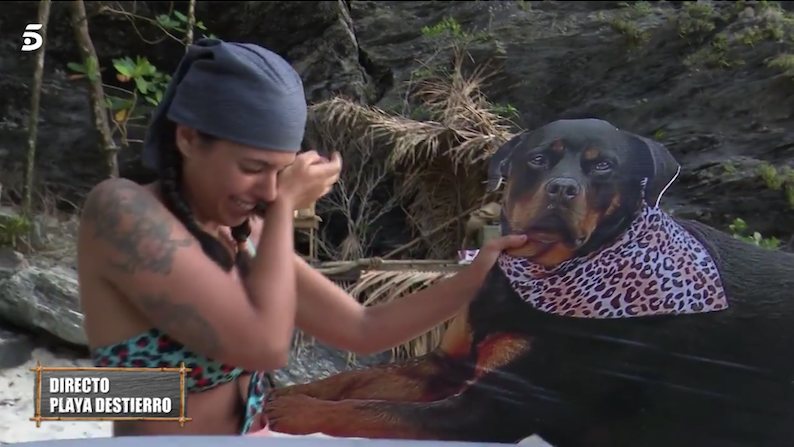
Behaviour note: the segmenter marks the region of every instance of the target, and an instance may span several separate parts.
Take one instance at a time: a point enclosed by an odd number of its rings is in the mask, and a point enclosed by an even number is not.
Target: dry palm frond
[[[337,97],[312,106],[310,114],[310,126],[326,147],[345,147],[350,148],[370,146],[380,149],[388,161],[389,168],[399,180],[400,194],[412,200],[404,206],[412,217],[415,230],[422,234],[477,204],[485,202],[486,161],[498,147],[512,137],[510,121],[496,114],[480,89],[488,77],[481,68],[469,76],[464,75],[462,67],[463,56],[457,52],[452,71],[446,76],[436,76],[418,82],[410,100],[430,114],[428,120],[418,121],[401,116],[391,115],[378,108],[365,106]],[[448,257],[453,255],[461,239],[462,223],[452,224],[442,240],[434,239],[429,256],[436,257]]]

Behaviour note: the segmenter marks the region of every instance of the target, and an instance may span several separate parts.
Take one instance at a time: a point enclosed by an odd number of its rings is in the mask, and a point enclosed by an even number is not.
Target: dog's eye
[[[546,161],[546,157],[542,154],[537,154],[539,155],[532,156],[529,160],[529,164],[535,166],[541,166],[545,165]]]
[[[596,164],[595,163],[594,169],[597,171],[606,171],[611,169],[612,167],[612,163],[608,161],[601,161]]]

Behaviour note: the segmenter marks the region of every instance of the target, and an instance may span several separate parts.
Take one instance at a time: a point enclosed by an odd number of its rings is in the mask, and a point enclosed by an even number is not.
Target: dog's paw
[[[333,406],[334,402],[320,400],[309,396],[297,394],[285,395],[271,397],[265,408],[268,424],[273,431],[290,434],[304,434],[321,433],[330,428],[328,424],[334,420]]]
[[[307,394],[301,392],[301,385],[292,385],[290,386],[285,386],[273,388],[269,389],[267,396],[268,400],[274,400],[283,397],[292,395]]]

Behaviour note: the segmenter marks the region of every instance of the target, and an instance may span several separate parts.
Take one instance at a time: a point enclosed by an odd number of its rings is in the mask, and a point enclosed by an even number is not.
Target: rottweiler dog
[[[295,434],[321,432],[337,436],[514,443],[535,434],[555,446],[794,446],[794,358],[790,347],[794,339],[794,254],[760,248],[700,223],[669,216],[659,208],[659,200],[681,170],[679,164],[662,144],[620,129],[601,119],[561,120],[518,135],[499,148],[490,161],[489,180],[492,189],[504,184],[502,231],[528,234],[528,245],[503,255],[470,305],[452,321],[439,347],[428,355],[402,362],[342,373],[314,382],[273,390],[266,407],[272,430]]]

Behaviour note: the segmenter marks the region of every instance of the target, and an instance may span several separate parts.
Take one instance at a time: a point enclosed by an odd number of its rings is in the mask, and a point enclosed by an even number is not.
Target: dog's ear
[[[490,157],[488,169],[488,179],[487,192],[495,192],[501,185],[504,180],[508,175],[509,169],[509,161],[514,149],[518,146],[525,134],[520,134],[515,136],[500,146],[494,154]]]
[[[644,197],[649,206],[658,207],[662,196],[679,175],[681,166],[666,147],[658,141],[626,132],[632,144],[632,149],[640,152],[638,173],[645,182]]]

